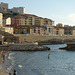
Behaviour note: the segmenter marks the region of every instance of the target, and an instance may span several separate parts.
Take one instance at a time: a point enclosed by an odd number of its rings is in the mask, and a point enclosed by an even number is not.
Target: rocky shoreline
[[[69,51],[75,51],[75,47],[69,47],[71,48],[66,47],[62,48],[58,48],[61,49]]]
[[[51,49],[45,46],[33,45],[26,44],[28,45],[20,44],[15,44],[17,45],[13,44],[13,45],[5,46],[1,45],[3,46],[0,46],[0,50],[3,50],[8,51],[6,50],[13,51],[42,51],[49,50]]]

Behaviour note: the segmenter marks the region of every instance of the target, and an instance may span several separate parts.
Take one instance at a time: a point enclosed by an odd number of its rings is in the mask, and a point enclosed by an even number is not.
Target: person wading
[[[48,54],[48,60],[50,55],[51,54]]]

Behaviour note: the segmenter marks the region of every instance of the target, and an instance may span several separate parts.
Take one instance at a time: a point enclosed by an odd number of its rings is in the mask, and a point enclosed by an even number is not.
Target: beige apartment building
[[[75,29],[72,30],[72,35],[75,35]]]
[[[54,23],[55,22],[50,19],[38,17],[38,16],[30,14],[25,14],[23,15],[18,15],[12,18],[12,24],[21,25],[37,25],[35,26],[40,25],[40,26],[43,25],[53,25]]]
[[[51,20],[51,19],[39,17],[35,15],[28,14],[24,14],[28,16],[28,25],[53,25],[54,23],[55,22]]]
[[[40,25],[39,18],[38,16],[30,14],[26,14],[23,16],[27,16],[28,21],[27,22],[28,25]]]
[[[50,20],[52,19],[44,18],[44,25],[53,25],[54,23],[54,21]]]
[[[27,17],[26,17],[22,15],[18,15],[14,17],[11,19],[11,24],[14,25],[14,24],[18,26],[21,25],[27,25]]]
[[[56,27],[54,25],[54,35],[60,35],[60,36],[64,35],[64,28]]]
[[[5,26],[3,27],[1,27],[0,30],[6,32],[11,33],[9,34],[13,34],[14,30],[13,31],[13,27]]]
[[[0,28],[2,25],[3,20],[2,22],[3,15],[4,14],[0,13]]]

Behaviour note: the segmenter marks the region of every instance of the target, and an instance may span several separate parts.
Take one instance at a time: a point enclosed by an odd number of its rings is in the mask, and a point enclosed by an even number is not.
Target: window
[[[48,30],[50,33],[50,28]]]
[[[34,28],[34,33],[36,33],[36,30]]]
[[[40,34],[40,30],[38,30],[38,34]]]

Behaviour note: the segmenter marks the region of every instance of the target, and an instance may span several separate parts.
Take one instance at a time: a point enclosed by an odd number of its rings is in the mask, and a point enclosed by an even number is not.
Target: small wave
[[[23,66],[22,65],[18,65],[19,68],[23,68]]]
[[[14,65],[14,60],[12,60],[12,65]]]
[[[8,59],[11,59],[10,55],[9,57],[8,55]]]
[[[10,71],[12,67],[8,67],[7,70]]]
[[[8,57],[8,59],[13,60],[13,56],[11,56],[15,53],[10,53]]]
[[[14,53],[9,53],[9,56],[16,54]]]

